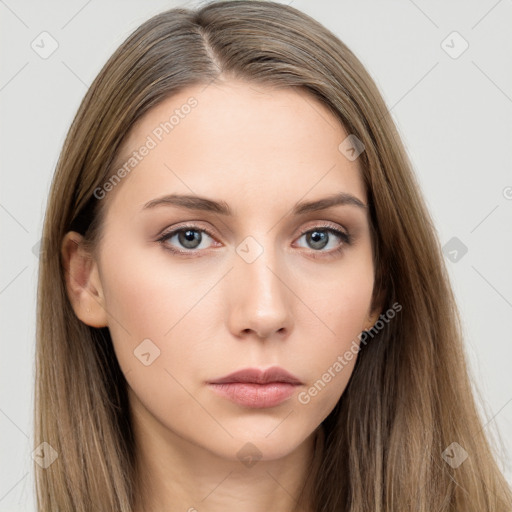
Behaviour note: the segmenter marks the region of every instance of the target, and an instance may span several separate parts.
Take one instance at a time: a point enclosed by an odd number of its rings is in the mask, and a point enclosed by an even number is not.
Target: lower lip
[[[289,383],[278,382],[263,384],[235,382],[237,383],[208,384],[214,391],[219,394],[242,406],[253,408],[268,408],[276,406],[282,403],[293,395],[297,386]]]

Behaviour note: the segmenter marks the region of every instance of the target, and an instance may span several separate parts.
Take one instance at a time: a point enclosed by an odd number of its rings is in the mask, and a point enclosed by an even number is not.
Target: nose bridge
[[[237,246],[233,272],[231,278],[234,285],[233,300],[230,313],[232,328],[239,333],[249,330],[256,332],[260,337],[266,337],[275,332],[290,328],[292,315],[290,297],[290,293],[285,284],[286,280],[280,255],[274,244],[272,235],[263,235],[248,236]]]

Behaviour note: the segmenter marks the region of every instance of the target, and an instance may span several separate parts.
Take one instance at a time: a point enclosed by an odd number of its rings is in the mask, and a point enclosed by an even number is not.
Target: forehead
[[[294,88],[278,89],[246,82],[231,80],[225,82],[198,85],[187,88],[161,102],[136,123],[123,144],[115,169],[125,168],[122,180],[111,195],[113,201],[123,200],[139,206],[159,195],[176,192],[221,198],[229,203],[238,201],[248,206],[255,197],[262,208],[261,202],[265,197],[271,205],[289,198],[295,202],[301,198],[340,191],[350,192],[365,202],[365,193],[357,161],[349,161],[339,149],[340,144],[349,135],[338,120],[326,106],[304,91]]]

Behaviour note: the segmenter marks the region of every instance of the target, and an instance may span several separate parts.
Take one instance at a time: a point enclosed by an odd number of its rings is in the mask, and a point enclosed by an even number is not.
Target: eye
[[[180,227],[164,233],[157,239],[166,249],[176,254],[192,255],[208,248],[208,239],[215,240],[214,236],[207,230],[196,225],[191,225]],[[329,224],[329,225],[316,226],[301,233],[299,240],[304,237],[308,246],[312,251],[313,257],[319,257],[313,253],[319,253],[326,256],[333,256],[343,250],[345,245],[349,245],[353,242],[351,235],[336,228]]]
[[[303,232],[299,238],[299,239],[304,237],[307,245],[316,252],[323,252],[327,253],[340,252],[345,245],[350,245],[351,241],[351,235],[329,225],[325,226],[318,226]],[[329,248],[326,250],[322,249]]]
[[[209,238],[213,238],[213,236],[206,230],[202,228],[198,228],[197,226],[185,226],[163,234],[157,241],[165,245],[165,247],[173,252],[180,253],[192,252],[197,249],[199,250],[208,248],[200,245],[204,242]],[[177,245],[178,243],[178,248],[171,244],[174,238]]]

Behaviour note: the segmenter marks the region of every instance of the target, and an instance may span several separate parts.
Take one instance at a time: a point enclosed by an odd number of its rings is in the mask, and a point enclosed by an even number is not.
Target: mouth
[[[211,384],[242,383],[264,384],[275,383],[285,383],[299,385],[303,383],[295,376],[281,367],[272,367],[265,370],[263,370],[256,368],[250,368],[239,370],[218,379],[210,381]]]
[[[273,367],[266,370],[262,370],[255,368],[251,368],[240,370],[215,380],[208,382],[209,387],[218,394],[241,406],[251,408],[267,408],[274,407],[281,404],[292,396],[298,386],[302,385],[302,382],[296,377],[280,367]]]

